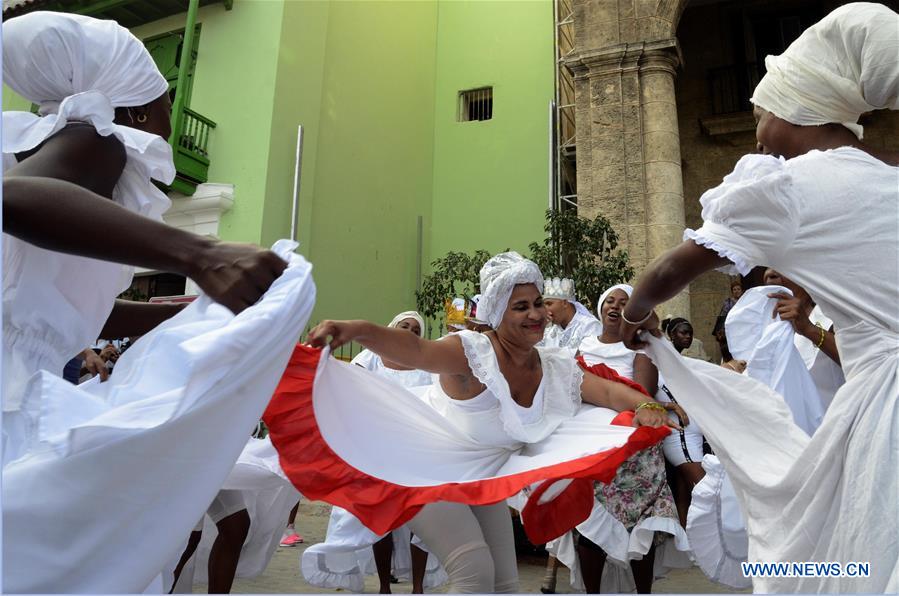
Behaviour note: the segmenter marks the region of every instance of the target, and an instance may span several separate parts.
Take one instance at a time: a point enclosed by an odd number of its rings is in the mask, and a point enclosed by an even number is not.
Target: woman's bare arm
[[[658,389],[658,370],[652,362],[650,358],[643,354],[635,354],[634,361],[634,381],[641,385],[651,396],[655,396]]]
[[[175,315],[186,307],[187,303],[177,304],[154,304],[124,300],[117,300],[101,332],[100,339],[115,339],[145,334],[161,323]]]
[[[635,410],[641,404],[647,402],[654,402],[654,400],[636,390],[617,382],[608,380],[586,372],[581,387],[581,395],[584,402],[618,411]],[[639,425],[654,426],[669,426],[675,428],[680,428],[671,421],[664,410],[641,408],[637,413],[636,421]]]
[[[180,230],[131,212],[99,194],[110,193],[121,172],[123,149],[116,150],[117,141],[91,133],[87,137],[82,127],[63,131],[46,142],[38,151],[7,171],[3,180],[3,231],[45,249],[147,268],[178,273],[191,278],[212,298],[236,312],[254,303],[286,267],[286,263],[272,252],[254,246],[219,242]],[[104,171],[99,165],[107,159],[113,163]]]
[[[632,321],[641,321],[659,304],[674,297],[691,282],[703,273],[725,265],[729,262],[712,250],[699,245],[689,239],[678,246],[668,251],[653,262],[642,275],[624,310],[621,322],[621,337],[627,347],[638,350],[647,344],[637,337],[638,331],[645,330],[658,335],[658,319],[652,316],[641,324],[627,324],[624,319]]]
[[[382,358],[406,367],[443,375],[471,375],[460,338],[451,336],[439,341],[425,340],[405,330],[385,327],[361,320],[345,321],[336,321],[326,320],[317,325],[309,334],[308,340],[311,345],[318,347],[329,345],[332,350],[351,341],[356,341]]]

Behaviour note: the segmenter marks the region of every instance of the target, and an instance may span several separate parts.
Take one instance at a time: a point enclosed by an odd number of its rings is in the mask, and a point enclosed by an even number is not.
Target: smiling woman
[[[450,592],[516,592],[518,582],[511,522],[503,500],[534,484],[521,517],[533,542],[542,543],[563,533],[588,516],[592,503],[592,479],[610,481],[622,460],[666,436],[669,422],[663,411],[640,405],[656,402],[608,372],[604,378],[583,372],[570,349],[535,347],[542,339],[547,317],[541,294],[544,279],[534,263],[513,252],[493,256],[482,268],[479,313],[496,330],[485,333],[462,331],[433,342],[405,330],[385,328],[363,321],[324,321],[309,334],[312,345],[335,347],[355,340],[386,361],[439,375],[431,386],[414,394],[358,368],[330,361],[309,348],[299,348],[265,417],[285,470],[304,495],[344,507],[380,535],[408,521],[410,529],[444,565],[451,581]],[[540,495],[561,479],[577,479],[558,484],[545,502]],[[617,416],[624,410],[637,410],[636,415]],[[616,417],[629,427],[610,424]]]

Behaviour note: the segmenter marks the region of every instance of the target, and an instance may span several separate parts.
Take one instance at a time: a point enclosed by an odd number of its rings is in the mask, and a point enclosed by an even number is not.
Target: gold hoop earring
[[[147,122],[148,118],[149,117],[145,114],[139,114],[136,119],[137,122],[142,124]]]

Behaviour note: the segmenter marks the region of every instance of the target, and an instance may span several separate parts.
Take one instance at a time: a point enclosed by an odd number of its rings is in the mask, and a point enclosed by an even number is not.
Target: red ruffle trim
[[[316,422],[313,405],[313,382],[322,351],[298,344],[264,416],[271,439],[279,454],[281,466],[292,483],[309,499],[324,501],[348,510],[376,534],[384,534],[411,520],[425,504],[440,501],[458,502],[473,505],[495,504],[536,483],[541,482],[522,513],[524,526],[531,541],[538,544],[556,538],[586,519],[592,509],[593,500],[592,481],[609,482],[614,478],[617,468],[631,455],[662,440],[669,433],[666,428],[641,427],[636,429],[623,446],[569,461],[512,475],[481,480],[422,487],[411,487],[395,484],[369,475],[349,465],[326,443]],[[575,479],[562,493],[546,504],[538,504],[539,497],[552,483],[564,479]]]

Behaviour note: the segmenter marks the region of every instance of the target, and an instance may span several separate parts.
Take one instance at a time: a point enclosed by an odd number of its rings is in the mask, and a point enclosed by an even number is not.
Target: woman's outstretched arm
[[[3,232],[45,249],[103,260],[177,273],[191,278],[212,298],[237,313],[257,300],[286,267],[286,263],[272,252],[249,245],[224,243],[180,230],[129,211],[109,199],[125,164],[124,148],[115,137],[101,137],[91,127],[73,126],[48,139],[39,149],[5,172],[3,183]]]
[[[382,358],[406,367],[443,375],[470,375],[470,370],[460,339],[452,336],[439,341],[426,340],[406,330],[381,326],[364,320],[339,321],[325,320],[318,324],[309,334],[308,341],[314,347],[330,346],[332,350],[351,341],[356,341]]]
[[[676,295],[701,274],[727,264],[727,260],[712,250],[699,245],[688,239],[678,246],[668,251],[653,262],[642,275],[624,310],[624,316],[621,321],[621,336],[627,348],[636,349],[644,347],[647,343],[638,339],[637,332],[643,329],[658,336],[658,319],[654,315],[644,320],[658,304],[670,299]],[[632,322],[644,321],[638,324],[625,323],[625,318]]]
[[[601,378],[589,373],[585,373],[581,387],[581,395],[584,402],[618,411],[636,410],[635,424],[643,426],[669,426],[675,428],[680,428],[669,419],[665,410],[659,405],[649,408],[643,407],[638,410],[638,406],[647,402],[656,403],[653,399],[621,383]]]

